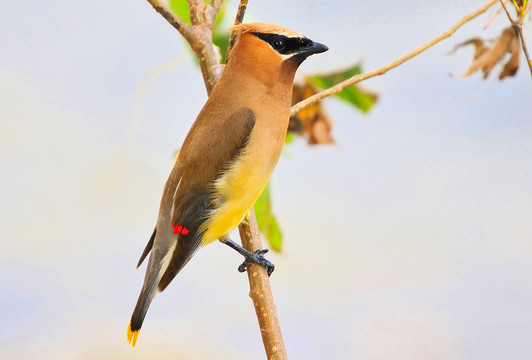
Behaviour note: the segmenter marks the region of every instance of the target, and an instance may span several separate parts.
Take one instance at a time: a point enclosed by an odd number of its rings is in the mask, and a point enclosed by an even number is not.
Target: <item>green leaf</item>
[[[293,142],[295,139],[295,134],[292,132],[288,132],[285,139],[285,144],[289,144]]]
[[[225,62],[227,49],[228,47],[230,37],[230,33],[228,32],[224,29],[220,29],[220,27],[215,27],[213,31],[213,43],[217,46],[219,47],[221,55],[221,63],[224,64]]]
[[[377,101],[378,97],[375,93],[362,89],[355,85],[351,85],[335,95],[341,99],[353,105],[363,112],[368,112]],[[340,71],[325,75],[316,75],[308,76],[308,79],[311,84],[319,90],[323,90],[329,88],[338,83],[361,73],[362,73],[362,69],[360,65],[355,65],[353,67]]]
[[[184,21],[188,24],[191,25],[189,9],[187,0],[170,0],[169,3],[171,9]]]
[[[282,235],[276,219],[271,211],[270,188],[270,184],[268,184],[256,202],[254,206],[255,213],[258,225],[261,232],[267,239],[272,249],[276,251],[280,252],[282,248]]]

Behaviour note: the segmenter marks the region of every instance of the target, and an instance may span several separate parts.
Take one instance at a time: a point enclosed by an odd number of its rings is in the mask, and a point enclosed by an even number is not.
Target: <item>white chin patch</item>
[[[294,54],[288,54],[282,55],[284,54],[279,54],[283,59],[283,61],[290,59]]]
[[[291,54],[279,54],[283,60],[283,61],[287,60],[293,56],[297,54],[293,53]]]

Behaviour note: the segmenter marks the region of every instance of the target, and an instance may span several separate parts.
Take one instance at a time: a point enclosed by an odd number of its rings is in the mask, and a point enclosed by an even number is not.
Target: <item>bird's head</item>
[[[268,73],[279,70],[281,68],[284,72],[294,74],[300,64],[310,55],[327,51],[328,47],[322,44],[315,42],[304,36],[298,33],[283,27],[276,25],[264,23],[248,23],[234,26],[228,29],[236,32],[238,37],[236,43],[229,56],[229,63],[233,61],[237,61],[243,65],[249,67]]]

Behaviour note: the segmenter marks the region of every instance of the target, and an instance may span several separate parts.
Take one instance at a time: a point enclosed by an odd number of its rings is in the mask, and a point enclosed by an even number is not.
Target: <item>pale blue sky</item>
[[[448,73],[461,73],[468,67],[472,49],[464,49],[449,57],[444,54],[457,43],[475,35],[494,38],[507,23],[503,15],[485,32],[482,28],[496,8],[460,29],[455,36],[384,76],[368,80],[361,85],[380,93],[380,103],[366,116],[333,99],[324,104],[335,123],[334,134],[339,146],[309,147],[302,140],[288,147],[272,179],[273,206],[285,235],[285,253],[268,255],[277,266],[271,281],[288,352],[291,359],[529,359],[532,330],[532,221],[532,125],[532,80],[523,66],[514,79],[481,81],[478,74],[466,79],[451,79]],[[156,297],[134,350],[125,341],[126,327],[144,276],[144,267],[135,272],[135,265],[155,222],[162,187],[171,167],[172,157],[206,98],[201,77],[177,33],[144,1],[88,2],[26,1],[0,3],[0,99],[0,167],[2,203],[0,221],[0,309],[0,359],[261,359],[264,355],[245,276],[235,270],[242,259],[219,243],[203,248],[165,292]],[[246,20],[271,22],[287,26],[329,46],[330,52],[309,58],[300,68],[300,74],[329,70],[363,61],[365,70],[376,68],[402,55],[446,30],[464,15],[482,5],[483,1],[381,1],[375,2],[251,1]],[[526,39],[532,44],[530,20],[526,25]]]

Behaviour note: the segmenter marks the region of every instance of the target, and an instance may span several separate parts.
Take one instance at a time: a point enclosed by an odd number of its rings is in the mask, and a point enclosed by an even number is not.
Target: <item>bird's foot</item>
[[[276,266],[273,264],[263,256],[265,254],[270,250],[266,249],[261,249],[254,252],[250,252],[231,240],[229,240],[224,243],[238,252],[245,257],[245,261],[238,267],[238,272],[245,272],[252,263],[254,263],[265,267],[269,276],[272,274]]]
[[[251,263],[255,263],[262,266],[266,267],[269,277],[275,269],[275,265],[262,256],[270,250],[266,249],[261,249],[254,252],[253,253],[249,252],[249,255],[244,255],[245,260],[238,268],[238,272],[245,272]]]

